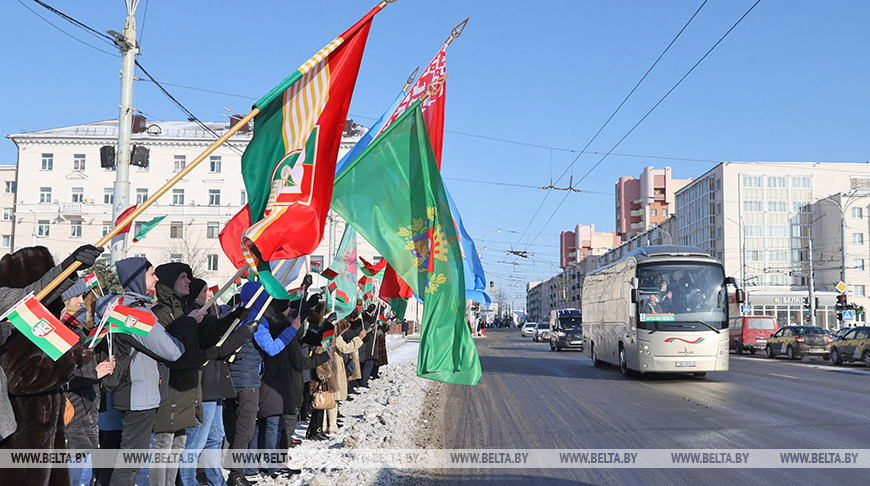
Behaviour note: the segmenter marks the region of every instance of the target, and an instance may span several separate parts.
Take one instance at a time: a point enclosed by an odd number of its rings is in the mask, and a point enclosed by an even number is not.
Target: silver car
[[[526,322],[521,329],[521,334],[523,337],[534,336],[537,323],[533,322]]]
[[[549,341],[549,323],[537,323],[534,333],[534,338],[533,338],[535,342],[544,341]]]

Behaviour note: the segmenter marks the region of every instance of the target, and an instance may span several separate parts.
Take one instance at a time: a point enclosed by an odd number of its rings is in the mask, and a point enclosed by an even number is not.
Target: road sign
[[[853,321],[854,319],[854,311],[852,310],[844,310],[842,313],[842,320],[845,321]]]
[[[846,284],[842,281],[840,281],[836,284],[835,289],[841,294],[845,292],[847,288]]]
[[[741,308],[741,312],[743,315],[747,315],[751,313],[751,306],[749,305],[742,305]]]

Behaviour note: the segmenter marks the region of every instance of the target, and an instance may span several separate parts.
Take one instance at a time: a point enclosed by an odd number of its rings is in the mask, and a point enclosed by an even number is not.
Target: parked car
[[[526,322],[521,329],[521,336],[526,337],[530,336],[534,336],[536,327],[537,327],[537,323],[533,322]]]
[[[546,340],[549,336],[549,323],[543,322],[545,323],[538,323],[536,326],[533,341],[538,342]]]
[[[738,354],[742,354],[746,350],[753,354],[757,351],[765,348],[767,344],[769,336],[778,330],[778,325],[776,319],[771,316],[736,316],[729,319],[729,347]]]
[[[583,349],[582,316],[580,309],[560,309],[558,310],[552,310],[550,315],[549,338],[551,351],[561,351],[562,348],[578,348]]]
[[[768,358],[773,358],[778,355],[785,354],[788,359],[801,359],[805,356],[819,356],[829,360],[833,338],[829,333],[820,327],[810,326],[787,326],[781,328],[775,333],[771,335],[765,348]]]
[[[847,328],[840,339],[835,341],[831,346],[830,358],[833,364],[838,365],[844,362],[863,361],[866,366],[870,367],[870,327],[863,327]]]

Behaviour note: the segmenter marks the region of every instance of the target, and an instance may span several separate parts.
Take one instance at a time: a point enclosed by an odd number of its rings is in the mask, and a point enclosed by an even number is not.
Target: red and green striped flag
[[[260,111],[254,121],[254,135],[242,158],[242,173],[249,200],[248,205],[252,224],[241,237],[242,252],[248,264],[260,274],[260,280],[271,296],[278,298],[287,298],[287,290],[272,278],[268,262],[299,257],[313,252],[320,242],[332,195],[337,155],[346,117],[372,20],[387,2],[382,2],[350,28],[323,48],[291,75],[253,106]]]
[[[305,291],[304,287],[301,286],[299,287],[287,290],[288,298],[291,302],[299,300],[303,298]]]
[[[335,292],[335,297],[337,301],[343,304],[347,304],[349,301],[348,295],[343,291],[339,289],[338,288]]]
[[[418,376],[448,383],[475,385],[481,378],[481,368],[477,350],[465,320],[465,277],[459,240],[446,192],[431,144],[419,100],[417,100],[336,177],[332,208],[359,232],[389,263],[400,277],[425,301],[417,369]]]
[[[106,317],[107,323],[111,325],[111,332],[133,334],[143,336],[147,336],[156,323],[156,316],[147,310],[131,308],[123,305],[119,303],[113,307]]]
[[[333,338],[334,334],[334,330],[328,330],[323,333],[322,337],[321,346],[325,348],[328,347],[328,346]]]
[[[92,290],[100,286],[98,276],[97,278],[96,272],[92,272],[84,277],[84,282],[88,289],[88,290]]]
[[[68,328],[41,304],[37,298],[31,293],[7,312],[0,320],[7,319],[25,336],[29,339],[52,359],[56,361],[79,341],[78,335]]]

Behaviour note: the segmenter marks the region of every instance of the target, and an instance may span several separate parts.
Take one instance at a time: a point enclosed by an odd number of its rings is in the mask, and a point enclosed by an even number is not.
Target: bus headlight
[[[720,356],[724,356],[728,351],[728,342],[722,342],[724,343],[720,343],[718,354]]]
[[[643,355],[650,356],[651,352],[650,343],[648,342],[638,340],[638,348],[641,354]]]

